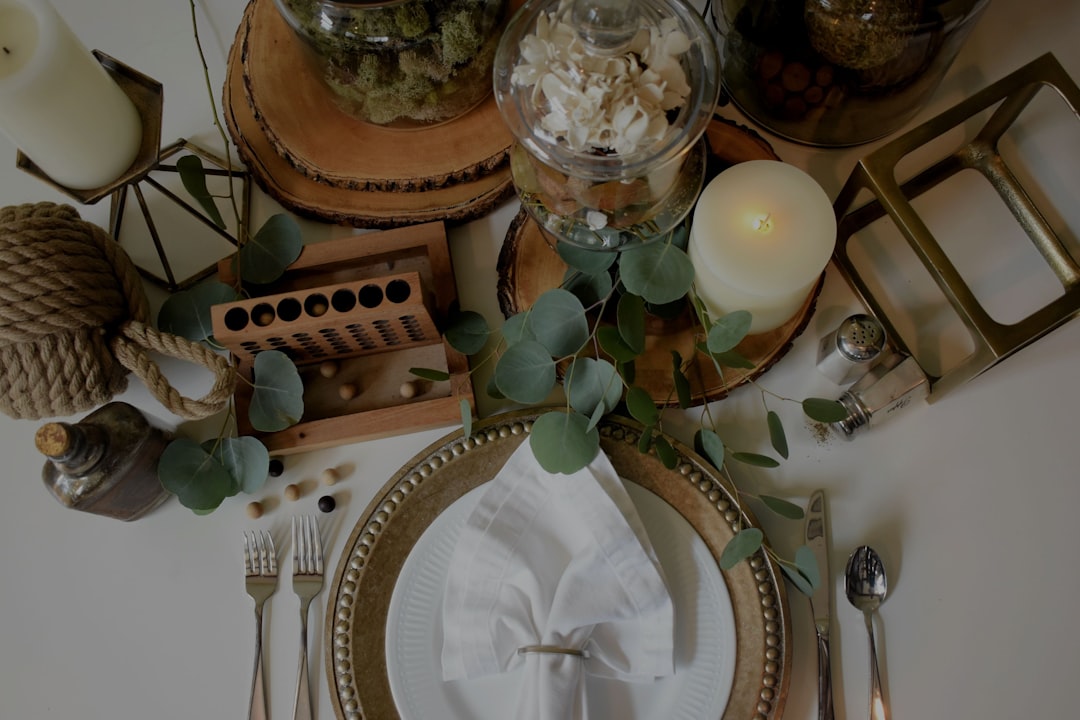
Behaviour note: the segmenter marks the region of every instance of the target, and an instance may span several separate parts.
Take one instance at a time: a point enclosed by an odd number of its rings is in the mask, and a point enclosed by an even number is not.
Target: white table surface
[[[840,592],[839,572],[853,547],[868,542],[880,551],[890,575],[890,595],[881,612],[879,650],[891,708],[896,718],[1074,718],[1080,625],[1074,614],[1080,583],[1075,554],[1080,546],[1078,448],[1080,322],[1073,321],[933,405],[920,405],[853,441],[815,439],[794,405],[779,405],[787,426],[792,458],[774,471],[735,468],[740,486],[801,501],[817,486],[828,490],[832,532],[832,579]],[[293,503],[282,500],[257,522],[244,516],[245,495],[230,500],[209,517],[196,517],[173,500],[143,520],[128,524],[64,509],[43,489],[32,437],[39,423],[0,417],[0,441],[6,466],[0,505],[0,717],[7,719],[242,718],[247,712],[253,645],[252,606],[241,581],[240,530],[260,527],[283,533],[293,511],[313,511],[318,490]],[[182,136],[218,148],[191,31],[189,4],[178,0],[53,0],[80,38],[165,84],[164,140]],[[1073,77],[1080,77],[1080,4],[1070,0],[995,1],[979,24],[931,104],[912,123],[925,119],[1046,51],[1053,51]],[[315,480],[325,467],[344,466],[347,476],[333,490],[340,505],[328,522],[328,566],[334,570],[347,537],[371,496],[398,468],[451,427],[290,457],[285,475],[270,481],[261,496],[279,497],[286,483]],[[1032,144],[1022,159],[1045,171],[1047,194],[1065,199],[1054,219],[1076,251],[1080,221],[1074,197],[1079,189],[1080,125],[1061,109],[1035,118]],[[859,306],[832,267],[816,314],[787,357],[762,379],[762,386],[788,397],[834,396],[839,390],[813,368],[817,339]],[[497,250],[518,205],[515,201],[449,235],[463,305],[500,322],[495,292]],[[861,616],[840,597],[834,603],[834,677],[838,719],[867,716],[867,644]],[[298,627],[295,599],[284,578],[266,620],[271,715],[287,718],[293,703]],[[977,224],[959,234],[980,241],[987,287],[1007,293],[1028,293],[1028,265],[1012,262],[994,284],[994,257],[1016,227],[986,220],[982,210],[946,195],[956,220]],[[814,642],[806,601],[790,590],[794,654],[785,719],[816,718]],[[758,391],[745,387],[711,408],[729,445],[767,452]],[[215,94],[220,92],[225,56],[243,11],[243,0],[201,0],[197,6]],[[833,198],[858,157],[875,146],[818,152],[764,134],[782,158],[810,171]],[[15,167],[15,146],[0,136],[0,204],[67,199]],[[326,591],[311,612],[313,672],[318,718],[334,717],[321,653]],[[766,522],[775,546],[788,553],[799,541],[799,523]],[[171,378],[190,395],[202,393],[209,383],[183,366],[166,365]],[[671,416],[667,430],[689,441],[699,415]],[[157,415],[165,415],[135,380],[124,398]],[[308,242],[353,232],[304,222]],[[88,220],[107,223],[107,202],[79,209]],[[252,213],[262,219],[279,208],[257,192]],[[505,409],[487,402],[484,413]]]

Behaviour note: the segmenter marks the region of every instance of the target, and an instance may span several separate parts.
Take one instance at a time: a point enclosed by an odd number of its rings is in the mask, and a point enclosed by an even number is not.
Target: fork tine
[[[251,545],[249,541],[249,533],[245,532],[243,534],[243,554],[245,575],[251,575],[253,565],[252,558]]]
[[[276,576],[277,574],[276,552],[272,538],[267,530],[262,532],[267,550],[267,563],[263,570],[262,574]]]
[[[300,572],[300,547],[301,539],[298,530],[296,516],[292,516],[291,521],[292,545],[293,575]]]
[[[313,539],[313,547],[316,574],[323,574],[323,550],[320,531],[316,518],[312,515],[311,519]]]

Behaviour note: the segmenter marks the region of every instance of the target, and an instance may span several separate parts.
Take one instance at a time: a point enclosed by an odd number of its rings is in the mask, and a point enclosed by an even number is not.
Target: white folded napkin
[[[539,466],[526,440],[487,487],[466,523],[452,554],[444,598],[442,667],[444,680],[459,680],[504,672],[525,665],[515,719],[522,720],[586,720],[584,673],[631,682],[648,682],[674,673],[674,606],[653,549],[629,495],[607,457],[601,451],[589,466],[572,475],[550,474]],[[539,650],[518,651],[541,645]]]

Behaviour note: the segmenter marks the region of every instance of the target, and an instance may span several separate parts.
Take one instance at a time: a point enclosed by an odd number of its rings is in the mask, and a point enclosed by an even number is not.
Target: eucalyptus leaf
[[[299,257],[303,244],[300,227],[290,215],[279,213],[270,217],[252,238],[243,244],[238,252],[240,275],[243,281],[258,284],[272,283],[281,277],[287,267]]]
[[[194,440],[187,438],[178,438],[169,443],[161,454],[158,463],[158,476],[164,488],[175,495],[183,506],[197,511],[209,511],[217,508],[226,497],[236,494],[237,482],[224,466]]]
[[[789,449],[785,433],[782,422],[779,416],[776,412],[770,410],[767,414],[767,424],[769,431],[771,444],[774,450],[786,460],[789,456]]]
[[[570,292],[579,299],[583,306],[592,306],[605,298],[612,292],[613,282],[610,274],[606,272],[595,274],[589,274],[569,269],[564,276],[561,287]]]
[[[654,440],[654,445],[658,457],[666,469],[674,469],[677,465],[677,455],[670,443],[663,435],[657,435]]]
[[[536,404],[542,402],[554,389],[556,377],[556,368],[548,349],[535,340],[525,340],[509,347],[501,356],[495,365],[494,376],[497,387],[504,396],[516,402],[527,404]]]
[[[487,395],[491,398],[497,400],[505,399],[504,395],[498,388],[493,374],[488,377],[485,390]]]
[[[209,219],[218,227],[222,229],[226,229],[226,224],[215,202],[214,196],[209,192],[206,183],[206,172],[201,159],[196,155],[185,155],[177,160],[176,167],[182,183],[186,191],[196,200],[206,213]]]
[[[730,570],[742,561],[759,550],[763,541],[763,534],[760,529],[751,527],[742,529],[728,542],[721,554],[719,565],[724,570]]]
[[[779,462],[772,458],[761,454],[746,452],[732,452],[733,459],[745,464],[765,468],[774,468],[779,466]]]
[[[626,344],[617,328],[605,325],[597,328],[595,335],[600,345],[601,349],[614,359],[615,361],[624,363],[633,361],[638,355]]]
[[[736,351],[732,350],[731,351],[716,353],[710,353],[713,358],[722,366],[731,368],[746,369],[753,370],[759,366],[755,363]]]
[[[843,420],[848,416],[848,412],[838,401],[819,398],[808,398],[802,401],[802,407],[805,414],[813,420],[825,423],[831,423]]]
[[[617,361],[615,364],[617,370],[625,385],[633,385],[636,374],[636,364],[634,359],[630,359],[631,360]]]
[[[796,549],[794,556],[794,562],[799,572],[808,582],[813,590],[816,590],[821,584],[820,570],[814,553],[807,545],[803,545]]]
[[[680,299],[688,293],[693,283],[694,273],[692,263],[685,252],[672,244],[664,242],[655,242],[649,244],[634,246],[622,251],[620,257],[620,278],[627,291],[642,298],[649,303],[664,304]]]
[[[638,441],[638,451],[642,454],[647,454],[652,445],[654,428],[651,426],[645,426]]]
[[[253,428],[263,432],[277,432],[298,423],[304,412],[303,383],[295,366],[288,356],[277,350],[268,350],[257,353],[254,363],[253,393],[249,409],[249,419]]]
[[[510,316],[505,320],[501,329],[501,333],[507,345],[512,345],[523,340],[536,340],[535,336],[532,331],[528,326],[528,312],[522,312]]]
[[[590,431],[596,428],[605,413],[605,409],[603,404],[598,404],[593,411],[589,419],[586,431]]]
[[[599,432],[594,428],[588,429],[589,419],[579,413],[573,412],[551,411],[541,415],[534,421],[530,436],[530,445],[539,464],[548,472],[571,474],[587,466],[595,457],[599,449]]]
[[[265,484],[269,471],[269,454],[265,446],[255,438],[247,436],[210,439],[201,445],[229,472],[236,482],[236,490],[249,494],[257,492]]]
[[[583,356],[575,359],[567,369],[565,384],[569,403],[574,410],[588,416],[598,407],[602,409],[602,414],[613,411],[621,399],[623,390],[622,381],[613,365],[607,361]]]
[[[238,299],[238,294],[233,288],[216,280],[212,280],[198,284],[187,290],[179,291],[167,297],[160,309],[157,320],[158,329],[163,332],[183,337],[194,342],[199,342],[213,337],[213,328],[210,308],[214,305],[232,302]]]
[[[550,357],[562,357],[572,355],[578,351],[588,340],[590,333],[584,309],[579,299],[569,292],[560,288],[556,288],[544,292],[537,299],[530,310],[529,325],[538,342],[547,349]],[[501,386],[504,392],[507,388]]]
[[[489,326],[484,316],[474,311],[459,311],[451,314],[448,320],[445,335],[447,342],[456,350],[465,355],[473,355],[477,353],[484,347],[490,334]]]
[[[680,409],[688,409],[692,404],[692,396],[690,383],[682,369],[682,358],[679,352],[672,349],[673,373],[673,381],[677,396]]]
[[[598,274],[607,270],[612,266],[619,255],[615,252],[594,250],[560,241],[556,246],[556,251],[559,256],[569,267],[588,274]]]
[[[463,428],[463,437],[467,438],[471,436],[472,426],[472,408],[469,402],[466,398],[460,398],[459,403]]]
[[[762,495],[758,497],[771,511],[787,519],[796,520],[801,520],[804,516],[804,511],[800,506],[777,497],[769,495]]]
[[[617,325],[620,335],[627,346],[637,354],[643,353],[645,349],[645,307],[643,299],[636,295],[625,293],[620,297],[617,307]]]
[[[408,372],[417,377],[435,382],[447,381],[451,378],[448,372],[436,369],[417,367],[411,367]]]
[[[707,341],[707,348],[712,353],[723,353],[734,349],[747,335],[752,321],[751,313],[743,310],[739,310],[728,314],[716,320],[708,332]]]
[[[703,428],[700,432],[700,440],[704,453],[718,470],[724,468],[726,449],[722,440],[716,432],[709,429]]]
[[[631,416],[646,426],[653,426],[659,421],[659,412],[654,401],[647,391],[638,386],[630,386],[626,393],[626,405]]]
[[[805,576],[797,568],[793,568],[783,562],[780,567],[784,575],[795,585],[799,592],[808,597],[813,596],[814,588]]]

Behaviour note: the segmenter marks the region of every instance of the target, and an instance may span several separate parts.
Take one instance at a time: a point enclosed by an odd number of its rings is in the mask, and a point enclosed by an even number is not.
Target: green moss
[[[427,10],[422,2],[412,2],[396,7],[394,13],[394,20],[402,36],[406,38],[416,38],[427,32],[430,26],[430,20]]]
[[[444,20],[441,30],[442,39],[441,44],[443,62],[449,65],[457,65],[467,62],[475,56],[484,39],[478,31],[474,13],[467,10],[461,10]]]
[[[324,77],[346,111],[379,125],[404,119],[425,122],[442,122],[470,109],[490,92],[492,62],[508,0],[417,0],[389,7],[375,8],[359,6],[341,15],[326,28],[327,19],[321,11],[321,0],[285,0],[306,39],[320,57]]]

